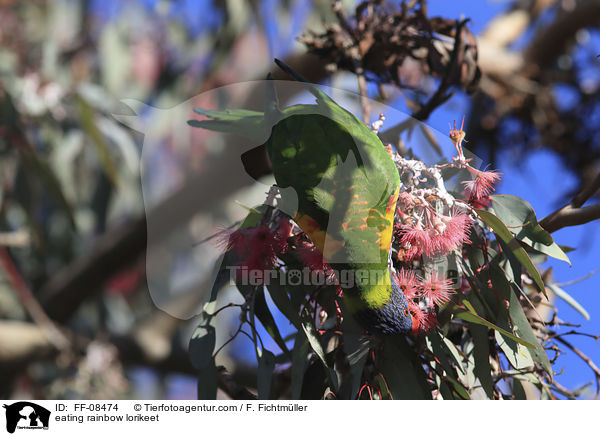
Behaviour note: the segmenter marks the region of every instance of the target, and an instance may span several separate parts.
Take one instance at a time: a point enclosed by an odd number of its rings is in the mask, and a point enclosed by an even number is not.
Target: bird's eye
[[[404,308],[404,314],[405,316],[409,316],[409,310],[406,308]]]

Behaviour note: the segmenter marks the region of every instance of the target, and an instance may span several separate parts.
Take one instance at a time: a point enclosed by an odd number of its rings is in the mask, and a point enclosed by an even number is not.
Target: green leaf
[[[512,391],[513,395],[516,400],[527,400],[527,398],[525,390],[520,380],[516,378],[512,378]]]
[[[539,252],[557,259],[567,262],[570,266],[571,264],[570,260],[560,246],[555,243],[548,246],[538,242],[531,241],[529,238],[526,237],[521,240],[528,245],[533,249]]]
[[[559,248],[565,253],[569,253],[576,250],[574,249],[576,248],[568,246],[564,245],[559,245]]]
[[[302,328],[311,347],[327,371],[328,377],[333,386],[335,392],[337,391],[339,386],[338,378],[336,373],[327,363],[325,353],[321,345],[318,334],[315,329],[310,316],[305,313],[302,318]]]
[[[453,392],[450,388],[447,381],[442,379],[437,373],[434,377],[435,383],[439,390],[441,395],[444,400],[451,400],[455,399]],[[432,363],[433,367],[437,367],[435,363]]]
[[[530,204],[526,201],[516,196],[505,194],[496,194],[490,196],[495,214],[509,229],[514,234],[520,239],[527,236],[532,241],[541,243],[545,245],[550,245],[554,243],[552,236],[539,225],[534,211]]]
[[[427,337],[427,342],[429,345],[432,352],[440,362],[447,374],[452,374],[456,371],[464,374],[464,369],[462,365],[462,357],[452,342],[443,336],[437,331],[432,331]],[[454,366],[453,366],[448,357],[452,358]]]
[[[297,400],[301,398],[304,375],[307,367],[308,360],[309,344],[305,334],[296,334],[295,343],[292,352],[291,384],[292,394],[292,399]]]
[[[569,258],[565,253],[554,241],[551,235],[540,226],[537,220],[534,210],[528,202],[516,196],[504,194],[496,194],[490,196],[493,203],[493,208],[496,215],[518,239],[522,241],[534,249],[540,252],[571,264]]]
[[[272,380],[275,364],[275,357],[273,353],[266,349],[263,349],[258,363],[257,378],[257,383],[258,399],[263,400],[267,400],[270,396]]]
[[[379,368],[385,380],[385,384],[390,393],[395,400],[402,399],[431,399],[431,391],[427,383],[427,377],[419,360],[412,349],[406,342],[405,338],[386,338]]]
[[[473,349],[474,373],[480,381],[483,388],[488,398],[492,399],[494,394],[492,375],[492,369],[489,360],[489,330],[485,327],[475,324],[471,324],[469,328],[473,341],[474,348]]]
[[[466,374],[462,363],[463,359],[460,353],[456,347],[454,343],[447,338],[442,336],[442,342],[453,359],[459,374]],[[448,370],[449,373],[453,372]]]
[[[527,347],[532,348],[537,347],[533,344],[528,342],[492,323],[483,318],[476,313],[473,308],[468,301],[464,300],[463,299],[463,303],[468,310],[457,311],[456,316],[466,321],[477,324],[489,327],[499,332],[505,336]]]
[[[256,287],[249,285],[244,285],[238,284],[237,287],[240,292],[245,298],[253,292],[255,292],[253,310],[254,314],[258,319],[268,333],[284,353],[288,353],[290,352],[282,336],[271,312],[267,304],[264,292],[264,288],[262,286]]]
[[[199,370],[202,370],[208,367],[213,360],[212,355],[214,351],[216,338],[215,334],[215,330],[213,326],[207,323],[197,326],[190,340],[189,347],[189,353],[191,362],[194,367]]]
[[[467,389],[457,380],[454,377],[450,376],[446,376],[446,381],[448,381],[452,387],[454,394],[455,392],[454,397],[458,399],[468,400],[472,399]]]
[[[81,96],[77,96],[77,105],[83,128],[94,144],[97,150],[99,159],[108,178],[116,189],[119,185],[117,165],[113,157],[102,133],[98,127],[94,119],[94,110]]]
[[[493,229],[495,234],[506,244],[513,254],[526,269],[531,276],[541,292],[547,297],[547,296],[544,284],[539,272],[534,265],[523,248],[510,232],[501,220],[493,214],[485,210],[475,209],[480,218]]]
[[[533,366],[533,360],[527,348],[524,348],[519,344],[509,339],[507,339],[497,332],[495,332],[495,337],[499,347],[501,348],[512,367],[518,370],[528,368]]]
[[[216,111],[199,108],[195,108],[194,112],[209,118],[208,120],[190,120],[186,123],[192,127],[201,128],[220,132],[237,134],[241,136],[250,138],[251,140],[259,142],[267,139],[270,132],[265,127],[265,118],[263,113],[248,110],[236,109],[228,109],[221,111]]]
[[[283,352],[288,353],[290,352],[279,331],[278,327],[268,306],[266,300],[263,287],[259,287],[256,292],[254,303],[254,311],[257,317],[265,329],[281,349]]]
[[[561,288],[554,284],[547,284],[548,288],[557,296],[562,299],[581,314],[588,322],[590,319],[589,313],[571,296],[565,291]]]
[[[267,288],[272,299],[278,309],[297,329],[301,329],[299,312],[299,307],[295,307],[289,297],[285,287],[275,280],[273,280],[268,286]]]
[[[207,365],[202,369],[198,371],[198,400],[215,400],[217,393],[217,369],[215,362],[213,358],[211,358]]]
[[[211,291],[210,296],[208,301],[213,302],[217,300],[218,294],[231,280],[231,271],[226,267],[233,265],[234,262],[230,259],[229,253],[224,253],[215,263],[213,268],[213,272],[215,279]]]
[[[465,378],[466,373],[462,363],[463,359],[460,353],[454,344],[448,339],[440,335],[440,332],[433,332],[428,335],[427,340],[430,346],[430,349],[441,364],[446,373],[445,378],[438,383],[444,399],[470,399],[470,396],[466,388],[453,376],[456,372],[460,378]],[[449,356],[454,362],[454,366],[450,363]],[[451,390],[452,394],[449,396],[447,390]]]
[[[493,284],[495,288],[505,300],[509,302],[508,308],[510,319],[512,322],[514,331],[527,341],[536,345],[528,350],[533,360],[540,364],[551,378],[552,376],[552,369],[548,358],[543,348],[532,329],[520,303],[518,290],[515,283],[511,283],[506,279],[506,274],[500,266],[492,264],[490,270]]]
[[[348,362],[350,366],[351,387],[349,397],[351,399],[356,399],[360,388],[363,370],[368,354],[370,348],[370,344],[369,340],[361,336],[354,334],[344,334],[344,340],[343,347],[348,356]]]

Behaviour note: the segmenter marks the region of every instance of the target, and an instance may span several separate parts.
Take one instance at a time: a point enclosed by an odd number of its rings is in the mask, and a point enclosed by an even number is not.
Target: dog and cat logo
[[[4,405],[6,417],[6,429],[10,434],[14,433],[16,429],[25,429],[29,430],[36,429],[48,429],[51,412],[43,407],[31,402],[21,401],[8,405]]]

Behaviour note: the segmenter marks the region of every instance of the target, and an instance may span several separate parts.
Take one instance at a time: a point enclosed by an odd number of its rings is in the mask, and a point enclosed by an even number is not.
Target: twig
[[[591,183],[590,183],[579,192],[573,199],[571,203],[572,206],[578,208],[580,207],[600,189],[600,171]]]
[[[582,393],[580,392],[592,383],[589,383],[584,386],[577,389],[571,390],[559,384],[555,379],[550,387],[550,388],[565,396],[570,399],[575,399]]]
[[[572,199],[570,203],[566,205],[542,219],[539,223],[545,230],[551,233],[564,227],[580,225],[600,218],[600,203],[588,206],[582,208],[583,204],[600,189],[600,173],[598,173],[594,179],[589,185],[585,187]]]
[[[456,28],[456,34],[453,51],[444,76],[437,90],[430,99],[407,119],[386,130],[379,135],[384,143],[389,142],[395,143],[400,134],[403,130],[411,128],[419,121],[423,121],[427,119],[435,109],[452,97],[453,92],[447,92],[451,84],[451,75],[456,66],[458,59],[458,54],[462,44],[462,29],[469,20],[465,19],[457,23]]]
[[[563,344],[572,351],[586,363],[590,368],[594,372],[596,380],[596,385],[597,387],[595,399],[597,399],[600,394],[600,370],[591,359],[577,348],[562,338],[557,336],[553,338],[555,340]]]
[[[360,96],[362,121],[369,125],[370,119],[370,114],[371,110],[370,107],[370,103],[367,92],[367,83],[362,64],[360,61],[356,71],[357,77],[357,82]]]
[[[0,246],[0,261],[6,273],[7,277],[19,299],[35,323],[41,327],[49,342],[53,344],[58,350],[66,350],[69,346],[70,342],[67,338],[56,326],[48,316],[31,291],[21,276],[8,251],[4,246]]]
[[[217,349],[213,354],[213,358],[217,358],[216,357],[222,349],[223,349],[230,343],[238,336],[238,334],[243,332],[242,327],[243,329],[243,323],[240,323],[235,333]]]
[[[25,246],[29,244],[31,239],[30,232],[23,229],[12,232],[0,232],[0,245],[17,247],[21,247]]]
[[[579,332],[574,330],[568,331],[570,332],[558,333],[551,330],[548,330],[546,331],[549,335],[547,339],[551,339],[568,335],[578,335],[588,337],[596,340],[597,342],[600,338],[600,335],[595,335],[587,333]]]
[[[436,91],[426,104],[421,107],[418,111],[413,114],[413,117],[421,121],[427,119],[433,111],[435,109],[448,100],[453,94],[453,92],[447,92],[451,85],[452,72],[456,67],[459,52],[462,48],[462,30],[469,20],[470,19],[465,19],[459,22],[458,22],[456,26],[454,46],[450,60],[447,66],[446,71],[440,85]]]
[[[599,272],[600,272],[600,267],[593,270],[587,274],[579,278],[569,281],[561,283],[556,284],[556,286],[560,287],[564,287],[572,285],[580,282],[586,280],[591,277],[595,274]]]
[[[595,220],[600,218],[600,203],[599,203],[581,208],[576,208],[569,204],[556,211],[550,215],[542,219],[539,223],[547,232],[551,233],[556,231],[565,227],[581,225]]]
[[[232,399],[237,400],[255,400],[258,398],[256,396],[244,387],[239,385],[234,379],[232,375],[222,366],[217,368],[217,381],[218,387]]]
[[[351,50],[355,73],[357,76],[357,81],[360,98],[362,120],[368,125],[370,121],[370,103],[367,92],[367,82],[363,65],[362,58],[364,54],[360,48],[360,41],[354,28],[348,23],[347,18],[344,12],[343,7],[340,1],[336,1],[333,5],[333,10],[336,15],[340,25],[351,38],[353,42],[353,46]]]
[[[540,71],[552,63],[560,54],[565,53],[565,49],[571,42],[575,34],[581,29],[587,28],[595,26],[600,18],[600,2],[597,0],[590,0],[574,3],[574,8],[568,11],[564,10],[559,11],[553,21],[545,26],[541,26],[524,51],[524,57],[527,64],[536,66],[535,71]]]
[[[357,34],[354,29],[350,25],[347,20],[343,7],[342,2],[338,0],[333,3],[332,8],[337,18],[340,25],[352,39],[356,45],[359,41]]]

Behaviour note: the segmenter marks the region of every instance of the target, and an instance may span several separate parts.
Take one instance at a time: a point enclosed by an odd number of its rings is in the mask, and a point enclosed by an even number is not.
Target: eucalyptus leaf
[[[427,377],[414,352],[408,345],[404,338],[398,338],[394,337],[386,340],[384,346],[382,360],[379,367],[388,389],[394,400],[403,399],[431,399],[431,392],[427,384]]]
[[[574,298],[561,288],[554,284],[547,284],[548,288],[557,296],[563,300],[577,311],[588,321],[590,320],[590,315]]]
[[[281,334],[273,316],[267,304],[264,292],[264,287],[259,287],[256,292],[254,303],[254,310],[257,317],[265,329],[281,349],[284,352],[289,354],[290,352]]]
[[[215,362],[212,357],[205,367],[198,371],[198,382],[197,386],[198,390],[198,400],[215,400],[217,393],[217,369]]]
[[[310,348],[306,335],[302,334],[297,334],[295,338],[295,343],[292,352],[291,384],[292,394],[292,399],[297,400],[301,398],[304,375],[307,367],[308,359],[308,355]]]
[[[370,344],[369,340],[361,336],[354,334],[344,334],[344,350],[348,356],[348,362],[350,366],[350,380],[351,384],[349,396],[349,399],[356,399],[360,388],[363,370],[370,348]]]
[[[500,333],[496,331],[495,336],[497,344],[501,348],[507,359],[513,368],[520,370],[534,366],[533,365],[533,360],[527,348],[523,347],[519,344],[504,337]]]
[[[492,376],[492,369],[489,360],[489,331],[486,327],[474,324],[470,324],[469,330],[473,339],[473,346],[474,373],[480,381],[483,388],[488,398],[493,399],[494,391]]]
[[[527,347],[532,348],[537,347],[532,343],[528,342],[524,340],[502,328],[488,321],[477,314],[472,307],[467,307],[467,310],[459,310],[456,314],[456,316],[464,320],[469,322],[486,326],[498,331],[505,336]],[[466,307],[471,305],[466,301],[463,301]]]
[[[290,299],[286,290],[287,288],[274,279],[267,287],[269,293],[278,310],[298,329],[300,329],[301,325],[299,313],[300,307],[295,305]]]
[[[498,265],[491,265],[491,273],[493,285],[504,299],[509,302],[508,308],[511,322],[513,323],[514,331],[527,342],[536,345],[528,350],[533,360],[541,365],[550,377],[552,377],[552,367],[544,349],[538,340],[530,325],[521,305],[518,295],[519,291],[514,283],[508,281],[504,272]]]
[[[330,368],[327,362],[324,350],[320,342],[319,336],[315,329],[314,325],[312,323],[312,319],[305,313],[302,318],[302,328],[311,347],[327,371],[328,377],[333,386],[334,391],[338,391],[339,384],[337,374],[332,368]]]
[[[204,312],[202,316],[203,318],[201,324],[197,326],[193,333],[189,343],[189,354],[192,365],[198,370],[202,370],[208,367],[213,360],[213,353],[215,348],[216,338],[214,324],[215,320],[212,316],[208,315]]]
[[[571,264],[570,260],[563,250],[555,243],[551,235],[540,226],[537,220],[534,210],[528,202],[516,196],[505,194],[496,194],[490,196],[495,214],[517,238],[535,250]]]
[[[475,209],[476,212],[482,220],[492,228],[497,236],[505,243],[516,258],[517,258],[530,274],[540,291],[547,297],[543,281],[538,271],[519,242],[514,237],[498,217],[487,211],[479,209]]]
[[[275,364],[275,357],[273,353],[266,349],[263,349],[258,363],[257,378],[257,383],[258,399],[265,400],[270,398],[271,387]]]
[[[545,245],[550,245],[554,243],[553,237],[539,225],[534,211],[530,204],[525,200],[513,195],[503,194],[497,194],[489,196],[492,201],[492,206],[496,216],[506,225],[508,229],[520,239],[527,237],[532,241],[541,243]]]

